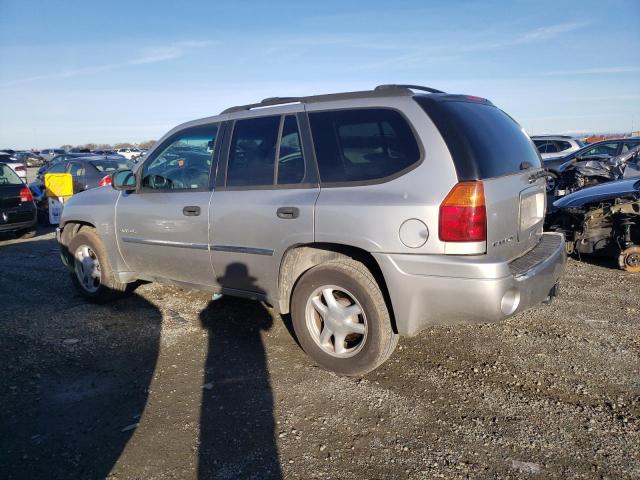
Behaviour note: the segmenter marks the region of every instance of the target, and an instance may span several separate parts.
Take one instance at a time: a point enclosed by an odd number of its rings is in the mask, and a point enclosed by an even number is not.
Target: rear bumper
[[[31,210],[23,211],[12,211],[8,217],[10,219],[9,223],[2,222],[2,217],[0,217],[0,232],[8,232],[26,229],[30,228],[35,226],[37,222],[36,210],[35,207]],[[16,215],[14,216],[20,215],[20,221],[11,221],[12,216]],[[22,219],[23,217],[27,217],[26,219]]]
[[[447,325],[459,323],[482,323],[502,320],[541,302],[550,296],[565,268],[566,258],[563,234],[545,233],[537,246],[525,255],[511,262],[500,262],[481,256],[374,254],[384,276],[393,307],[398,334],[412,335],[431,325]]]

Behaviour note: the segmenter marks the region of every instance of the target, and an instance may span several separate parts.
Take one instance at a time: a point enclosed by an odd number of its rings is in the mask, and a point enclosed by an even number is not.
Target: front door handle
[[[295,207],[281,207],[277,209],[277,216],[282,219],[294,219],[298,217],[299,215],[299,208]]]
[[[186,216],[199,216],[201,211],[200,207],[198,206],[185,206],[183,209],[183,214]]]

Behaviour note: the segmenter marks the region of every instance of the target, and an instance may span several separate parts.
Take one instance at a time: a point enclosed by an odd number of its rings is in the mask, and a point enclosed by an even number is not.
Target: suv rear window
[[[415,164],[420,158],[420,150],[410,127],[402,115],[394,110],[384,109],[352,109],[310,113],[309,117],[320,175],[322,183],[365,181],[379,180],[399,173]]]
[[[527,162],[532,168],[541,168],[540,158],[533,143],[520,126],[509,116],[501,110],[489,103],[466,101],[455,99],[435,99],[428,96],[416,95],[414,98],[434,122],[444,139],[454,160],[459,180],[478,180],[508,175],[520,172]]]

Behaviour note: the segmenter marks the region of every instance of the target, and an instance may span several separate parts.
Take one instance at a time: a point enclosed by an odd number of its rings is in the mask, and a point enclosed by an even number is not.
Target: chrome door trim
[[[130,237],[122,237],[121,241],[128,243],[150,245],[175,247],[182,248],[186,248],[206,250],[210,247],[208,244],[195,243],[179,242],[159,240],[146,239]]]
[[[253,247],[246,247],[226,245],[211,245],[211,250],[214,251],[233,253],[254,254],[256,255],[273,256],[274,251],[270,249],[257,248]]]

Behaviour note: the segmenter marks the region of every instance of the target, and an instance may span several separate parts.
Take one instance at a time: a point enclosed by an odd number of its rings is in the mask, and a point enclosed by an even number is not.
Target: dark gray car
[[[71,173],[73,180],[73,186],[74,194],[93,188],[100,186],[100,182],[104,181],[104,184],[110,184],[110,175],[117,170],[130,168],[130,164],[126,159],[119,157],[115,158],[94,156],[96,157],[80,157],[72,158],[58,162],[45,171],[42,176],[48,173]]]

